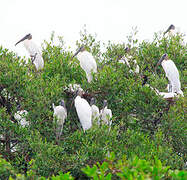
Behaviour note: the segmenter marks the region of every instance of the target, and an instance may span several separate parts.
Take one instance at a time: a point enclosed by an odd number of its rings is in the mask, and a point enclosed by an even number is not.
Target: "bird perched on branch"
[[[90,129],[92,126],[92,111],[91,107],[87,101],[83,98],[82,97],[82,91],[79,90],[81,89],[77,90],[76,95],[76,99],[75,97],[74,103],[78,117],[80,121],[82,127],[84,131]]]
[[[17,111],[14,115],[14,117],[22,127],[28,126],[29,124],[29,123],[26,119],[26,117],[28,113],[27,111],[22,109],[20,104],[19,106],[18,104],[17,109]]]
[[[132,60],[132,57],[133,56],[129,55],[130,51],[130,48],[128,47],[124,49],[126,50],[124,51],[128,54],[127,55],[122,57],[119,61],[119,62],[127,65],[130,69],[130,71],[128,72],[132,72],[139,73],[139,68],[140,70],[138,63],[137,65],[137,61],[135,60],[136,59]],[[132,70],[131,67],[132,68],[130,64],[131,61],[133,61],[133,62],[135,69],[136,70]]]
[[[92,97],[90,103],[90,104],[92,111],[92,123],[96,122],[96,120],[98,125],[100,122],[100,115],[99,108],[95,105],[96,101],[95,98]]]
[[[87,51],[86,50],[84,46],[81,46],[76,53],[72,56],[71,61],[76,55],[78,60],[79,60],[81,68],[85,71],[87,79],[89,83],[92,81],[92,73],[97,73],[97,65],[95,60],[91,53],[90,53]]]
[[[31,58],[32,63],[35,65],[37,71],[38,70],[43,69],[44,65],[44,61],[42,57],[42,55],[39,49],[35,43],[30,39],[32,39],[32,35],[30,34],[28,34],[25,36],[19,41],[15,44],[15,46],[21,42],[23,41],[24,42],[24,46],[29,53]]]
[[[59,139],[62,133],[63,127],[63,123],[64,125],[65,120],[67,117],[67,111],[66,109],[64,100],[62,99],[59,105],[57,106],[54,105],[54,103],[52,104],[54,112],[53,117],[57,119],[57,123],[56,134],[56,139]]]
[[[110,126],[112,123],[112,119],[111,121],[112,116],[112,112],[110,108],[109,110],[107,107],[108,103],[107,100],[104,100],[103,103],[103,107],[100,112],[101,123],[105,124]]]
[[[179,73],[177,68],[173,61],[169,59],[168,55],[166,54],[164,54],[159,61],[156,66],[155,70],[156,72],[157,67],[161,64],[169,81],[169,85],[172,93],[176,93],[181,95],[182,97],[183,95],[183,93],[181,89],[181,85],[179,77]]]
[[[154,88],[148,84],[147,85],[148,77],[145,75],[140,76],[144,79],[143,80],[142,86],[144,86],[148,87],[156,93],[158,95],[163,97],[161,98],[167,99],[165,100],[176,97],[178,95],[176,93],[170,92],[160,92],[158,89]]]

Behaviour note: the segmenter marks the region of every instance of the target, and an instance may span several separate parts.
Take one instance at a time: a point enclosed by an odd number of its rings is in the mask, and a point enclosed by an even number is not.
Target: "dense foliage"
[[[185,117],[186,112],[187,76],[187,46],[184,42],[182,33],[175,36],[163,36],[162,33],[156,33],[152,42],[144,41],[140,42],[135,38],[136,32],[128,37],[123,44],[114,44],[110,42],[103,44],[85,30],[81,33],[81,37],[77,44],[79,48],[83,43],[88,50],[93,54],[96,59],[98,67],[98,73],[94,75],[93,81],[88,84],[85,73],[75,57],[70,63],[70,59],[73,54],[70,50],[65,47],[63,39],[59,36],[59,44],[53,44],[54,34],[52,36],[50,42],[44,42],[43,47],[43,56],[45,63],[45,68],[37,73],[31,62],[25,65],[25,59],[21,59],[16,54],[0,46],[0,153],[2,157],[0,160],[0,178],[5,179],[10,177],[20,179],[28,178],[29,179],[45,178],[54,177],[51,179],[71,179],[69,172],[74,177],[78,179],[86,179],[92,176],[88,166],[92,167],[95,172],[95,178],[102,169],[102,164],[106,168],[101,174],[108,176],[108,179],[116,177],[127,178],[126,174],[130,173],[129,177],[136,177],[141,176],[150,177],[159,176],[154,169],[157,168],[161,176],[173,179],[174,175],[179,179],[178,172],[181,172],[181,177],[186,176],[185,171],[187,159],[187,121]],[[108,106],[112,111],[113,115],[112,120],[113,121],[111,129],[104,125],[100,127],[95,125],[85,133],[83,132],[74,107],[73,102],[74,95],[67,92],[68,85],[76,83],[81,85],[85,92],[84,98],[90,101],[91,97],[96,97],[98,107],[102,108],[103,99],[108,99]],[[173,61],[174,61],[179,71],[184,97],[175,98],[171,101],[165,100],[147,86],[142,87],[143,75],[148,76],[148,83],[153,87],[165,92],[168,81],[161,65],[155,73],[154,69],[159,59],[166,52]],[[53,114],[52,103],[58,104],[62,98],[65,100],[68,114],[60,141],[56,143],[55,134],[55,129],[56,125],[53,119]],[[132,49],[131,54],[140,66],[140,74],[130,73],[127,66],[118,62],[119,57],[125,54],[124,48],[129,45]],[[27,120],[30,124],[24,128],[18,123],[13,116],[16,112],[18,103],[24,109],[28,111]],[[105,159],[113,152],[115,155],[116,160],[112,159],[114,164],[109,169],[110,161]],[[126,160],[122,160],[125,154]],[[182,170],[177,172],[174,169]]]

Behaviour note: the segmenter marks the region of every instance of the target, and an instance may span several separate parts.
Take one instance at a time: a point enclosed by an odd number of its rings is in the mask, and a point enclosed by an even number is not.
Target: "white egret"
[[[169,35],[170,36],[171,36],[175,34],[175,27],[172,23],[164,33],[164,36],[167,32]]]
[[[111,125],[112,123],[112,119],[111,121],[112,116],[112,112],[110,108],[109,110],[107,107],[108,102],[107,104],[107,100],[104,100],[103,103],[103,107],[100,112],[101,123],[108,125]]]
[[[164,54],[159,61],[156,66],[157,69],[157,66],[161,64],[166,74],[167,79],[168,78],[171,90],[172,93],[176,93],[181,95],[182,97],[183,95],[183,93],[181,89],[181,84],[179,78],[179,73],[177,68],[173,61],[169,59],[168,55],[166,54]]]
[[[122,63],[127,65],[130,69],[129,73],[130,72],[140,73],[139,72],[140,70],[139,65],[138,65],[136,60],[134,58],[132,61],[132,56],[130,54],[129,56],[130,50],[130,48],[128,47],[124,49],[126,50],[124,51],[128,54],[127,55],[122,57],[119,61],[119,63]],[[135,70],[132,70],[131,68],[130,61],[134,62],[133,63],[135,68]]]
[[[88,82],[91,82],[92,80],[92,72],[95,73],[97,73],[97,65],[95,60],[91,53],[90,53],[87,51],[86,51],[84,46],[81,46],[77,52],[75,53],[71,59],[73,59],[76,55],[77,57],[77,58],[80,62],[80,64],[81,68],[85,71]]]
[[[14,117],[22,127],[29,126],[29,123],[26,119],[26,117],[28,113],[26,110],[22,110],[20,105],[18,105],[17,108],[18,111],[14,114]]]
[[[99,108],[95,105],[96,101],[95,98],[91,98],[90,104],[92,112],[92,123],[96,122],[96,120],[98,125],[100,122],[100,115]]]
[[[83,92],[79,90],[76,93],[76,97],[74,101],[74,103],[78,117],[80,121],[82,127],[84,131],[84,132],[92,127],[92,111],[91,107],[87,101],[83,98],[81,97]]]
[[[57,119],[57,123],[56,134],[56,138],[59,139],[62,133],[63,127],[63,123],[64,125],[65,120],[67,117],[67,111],[66,109],[64,100],[62,99],[59,105],[57,106],[54,105],[54,103],[52,104],[54,112],[53,117]]]
[[[32,39],[32,35],[30,34],[28,34],[19,41],[15,44],[15,46],[19,43],[23,41],[24,42],[24,46],[29,53],[31,58],[32,63],[34,64],[37,70],[43,69],[44,65],[44,61],[42,57],[42,54],[37,46],[31,39]]]

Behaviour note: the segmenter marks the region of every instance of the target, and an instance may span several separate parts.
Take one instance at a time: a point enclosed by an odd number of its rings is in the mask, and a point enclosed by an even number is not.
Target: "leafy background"
[[[156,178],[157,171],[150,170],[155,167],[161,173],[158,177],[172,179],[183,178],[186,172],[187,152],[187,120],[186,116],[187,72],[187,46],[183,39],[184,35],[180,34],[170,37],[164,37],[161,32],[155,34],[152,41],[145,41],[139,42],[136,36],[137,32],[136,28],[120,45],[110,42],[104,44],[97,40],[97,36],[89,33],[84,28],[80,33],[80,39],[76,43],[78,49],[83,43],[96,59],[98,67],[98,73],[94,75],[93,81],[88,83],[84,72],[81,68],[77,59],[70,60],[73,53],[65,44],[62,37],[58,37],[58,44],[54,43],[55,34],[52,33],[50,42],[45,41],[42,45],[42,50],[45,66],[42,71],[36,72],[31,63],[25,64],[25,60],[1,46],[0,51],[0,133],[1,137],[0,150],[0,175],[1,179],[43,179],[47,178],[68,179],[74,178],[78,179],[101,178],[116,179],[144,177]],[[78,83],[86,92],[85,98],[90,101],[91,97],[96,97],[97,105],[101,109],[104,98],[108,100],[108,107],[113,110],[113,122],[111,130],[106,126],[99,127],[95,125],[84,134],[82,130],[73,103],[73,95],[67,92],[66,87],[70,84]],[[163,53],[168,53],[170,58],[174,61],[179,71],[184,97],[168,101],[164,100],[148,87],[142,87],[142,75],[147,75],[149,84],[161,91],[166,92],[167,79],[161,65],[155,73],[154,68]],[[52,103],[58,104],[63,97],[65,101],[68,113],[60,141],[57,146],[55,139],[55,124],[53,120],[53,114]],[[126,65],[118,63],[117,58],[125,54],[124,47],[131,46],[132,55],[140,66],[140,74],[132,74]],[[14,116],[18,104],[21,104],[22,108],[28,111],[27,121],[31,124],[23,129],[14,118]],[[135,161],[140,164],[141,168],[148,167],[149,171],[138,170],[139,166],[134,166]],[[131,174],[132,167],[136,169],[137,173]],[[129,167],[127,175],[123,167]],[[122,162],[124,155],[126,160]],[[121,159],[121,163],[116,162]],[[109,159],[115,155],[115,158]]]

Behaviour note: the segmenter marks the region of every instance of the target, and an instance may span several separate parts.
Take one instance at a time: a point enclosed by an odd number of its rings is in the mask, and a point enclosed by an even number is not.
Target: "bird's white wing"
[[[179,73],[177,68],[172,60],[165,60],[167,61],[163,61],[162,65],[168,79],[171,83],[172,87],[172,92],[176,92],[180,91],[181,87],[181,86],[179,78]]]
[[[62,133],[63,127],[64,121],[65,123],[65,118],[67,117],[67,113],[66,109],[62,106],[57,106],[54,108],[54,112],[53,117],[56,118],[57,118],[57,122],[56,133],[56,138],[57,138],[59,139]]]
[[[29,52],[30,56],[35,57],[35,59],[33,63],[35,64],[37,70],[42,69],[44,66],[44,61],[42,57],[42,54],[39,48],[33,41],[29,40],[25,40],[24,43],[24,45],[27,51]]]
[[[140,67],[139,69],[139,65],[138,65],[136,60],[135,59],[133,60],[135,68],[135,73],[139,73]]]
[[[109,108],[108,110],[106,106],[104,109],[102,109],[100,114],[102,115],[100,116],[102,121],[103,121],[105,124],[110,125],[110,120],[112,117],[112,112]]]
[[[58,125],[63,125],[65,121],[66,116],[67,118],[67,113],[66,109],[62,106],[57,106],[54,108],[54,112],[53,116],[57,118],[57,121]]]
[[[75,106],[80,122],[84,130],[86,130],[90,128],[91,128],[92,124],[91,118],[92,116],[92,111],[90,106],[87,101],[79,96],[78,95],[75,99]]]
[[[100,121],[100,114],[99,109],[96,105],[92,105],[91,107],[92,111],[92,121],[93,123],[96,119],[98,125]]]
[[[80,66],[84,69],[85,72],[89,73],[93,72],[92,71],[96,73],[97,71],[97,66],[96,62],[94,58],[91,54],[92,53],[90,53],[86,51],[82,51],[84,52],[79,53],[77,57],[80,62]]]
[[[178,95],[176,93],[172,93],[171,91],[171,93],[163,92],[159,92],[159,95],[163,97],[165,99],[172,98],[176,96]]]
[[[15,113],[14,118],[19,122],[22,127],[26,127],[25,126],[30,124],[28,123],[30,122],[26,121],[26,117],[28,113],[26,110],[20,110],[22,111],[17,111],[17,113]]]
[[[123,56],[121,60],[119,60],[119,62],[125,64],[130,68],[130,66],[129,61],[127,57]]]

